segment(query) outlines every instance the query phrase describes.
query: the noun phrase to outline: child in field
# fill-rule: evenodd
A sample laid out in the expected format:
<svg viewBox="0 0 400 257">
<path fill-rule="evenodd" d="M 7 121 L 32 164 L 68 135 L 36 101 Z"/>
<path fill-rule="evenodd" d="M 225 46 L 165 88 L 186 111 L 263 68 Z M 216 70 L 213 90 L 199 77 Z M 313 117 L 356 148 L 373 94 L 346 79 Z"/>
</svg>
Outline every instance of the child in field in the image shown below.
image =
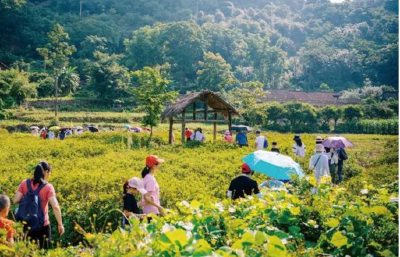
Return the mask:
<svg viewBox="0 0 400 257">
<path fill-rule="evenodd" d="M 136 199 L 134 195 L 139 195 L 139 194 L 143 195 L 147 193 L 148 192 L 144 189 L 143 180 L 136 177 L 134 177 L 124 183 L 123 188 L 123 211 L 125 216 L 123 219 L 123 228 L 129 226 L 129 222 L 127 218 L 134 218 L 138 219 L 138 218 L 142 219 L 144 215 L 140 215 L 139 205 L 143 205 L 141 201 L 138 206 L 138 204 Z"/>
<path fill-rule="evenodd" d="M 230 144 L 232 144 L 233 139 L 229 131 L 228 130 L 223 134 L 225 134 L 224 139 L 224 140 Z"/>
<path fill-rule="evenodd" d="M 0 239 L 0 243 L 2 243 L 8 246 L 12 246 L 14 242 L 14 238 L 13 238 L 15 231 L 13 228 L 13 222 L 10 220 L 6 219 L 9 212 L 10 206 L 10 200 L 8 196 L 4 195 L 0 195 L 0 230 L 5 230 L 5 231 L 7 235 L 7 240 L 5 243 L 4 241 Z"/>
<path fill-rule="evenodd" d="M 272 145 L 271 151 L 274 152 L 280 153 L 280 151 L 277 147 L 277 143 L 275 142 L 273 142 Z"/>
</svg>

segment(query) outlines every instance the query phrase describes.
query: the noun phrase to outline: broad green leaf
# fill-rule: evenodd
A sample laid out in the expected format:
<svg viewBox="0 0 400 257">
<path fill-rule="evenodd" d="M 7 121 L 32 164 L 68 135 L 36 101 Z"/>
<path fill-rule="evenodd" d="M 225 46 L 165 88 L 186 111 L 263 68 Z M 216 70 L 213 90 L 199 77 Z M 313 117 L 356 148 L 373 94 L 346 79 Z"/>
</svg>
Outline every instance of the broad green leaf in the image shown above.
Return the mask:
<svg viewBox="0 0 400 257">
<path fill-rule="evenodd" d="M 333 228 L 338 226 L 339 224 L 340 223 L 338 219 L 334 218 L 329 218 L 324 224 L 329 227 Z"/>
<path fill-rule="evenodd" d="M 255 235 L 255 243 L 256 245 L 260 245 L 266 242 L 267 240 L 267 236 L 264 232 L 258 231 L 257 231 Z"/>
<path fill-rule="evenodd" d="M 330 242 L 334 245 L 339 248 L 345 245 L 346 245 L 348 240 L 346 236 L 343 236 L 341 232 L 339 231 L 337 231 L 333 236 Z"/>
<path fill-rule="evenodd" d="M 300 207 L 292 207 L 289 209 L 292 214 L 295 215 L 299 215 L 300 213 Z"/>
<path fill-rule="evenodd" d="M 212 248 L 207 241 L 203 239 L 199 239 L 195 245 L 195 251 L 193 252 L 193 256 L 206 256 L 211 254 L 212 250 Z"/>
<path fill-rule="evenodd" d="M 243 241 L 241 240 L 237 240 L 232 246 L 231 248 L 237 250 L 242 250 L 243 248 L 243 244 L 242 246 Z"/>
<path fill-rule="evenodd" d="M 392 257 L 397 256 L 390 251 L 386 249 L 386 250 L 378 252 L 381 256 L 386 257 Z"/>
<path fill-rule="evenodd" d="M 242 239 L 243 242 L 253 244 L 254 242 L 254 235 L 252 233 L 248 232 L 247 232 L 243 234 Z"/>
<path fill-rule="evenodd" d="M 287 251 L 285 246 L 284 245 L 281 241 L 279 237 L 275 236 L 268 236 L 268 240 L 269 242 L 267 245 L 268 256 L 278 257 L 285 256 L 287 255 Z"/>
<path fill-rule="evenodd" d="M 166 237 L 173 243 L 174 243 L 178 242 L 181 246 L 185 246 L 188 242 L 187 236 L 185 231 L 181 229 L 176 229 L 178 230 L 169 231 L 165 233 Z"/>
</svg>

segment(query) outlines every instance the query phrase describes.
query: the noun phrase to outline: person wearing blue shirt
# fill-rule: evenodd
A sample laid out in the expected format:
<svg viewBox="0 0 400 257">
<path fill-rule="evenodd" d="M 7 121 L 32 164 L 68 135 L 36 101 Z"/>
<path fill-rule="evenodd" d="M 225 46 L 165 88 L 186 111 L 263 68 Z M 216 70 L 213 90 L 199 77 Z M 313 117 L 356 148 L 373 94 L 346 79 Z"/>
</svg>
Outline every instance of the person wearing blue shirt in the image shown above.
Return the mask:
<svg viewBox="0 0 400 257">
<path fill-rule="evenodd" d="M 235 139 L 236 143 L 240 146 L 238 147 L 248 146 L 248 144 L 247 135 L 242 131 L 238 131 L 238 132 Z"/>
</svg>

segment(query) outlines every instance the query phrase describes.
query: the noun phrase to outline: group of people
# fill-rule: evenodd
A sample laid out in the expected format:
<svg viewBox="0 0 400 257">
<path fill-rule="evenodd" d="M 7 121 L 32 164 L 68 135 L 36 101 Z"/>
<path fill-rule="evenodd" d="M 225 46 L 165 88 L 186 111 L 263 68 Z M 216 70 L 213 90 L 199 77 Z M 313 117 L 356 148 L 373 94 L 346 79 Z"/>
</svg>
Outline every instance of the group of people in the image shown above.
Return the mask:
<svg viewBox="0 0 400 257">
<path fill-rule="evenodd" d="M 48 210 L 50 205 L 53 210 L 60 236 L 65 232 L 61 212 L 53 185 L 47 182 L 52 170 L 49 163 L 42 161 L 36 165 L 32 179 L 22 180 L 12 201 L 20 206 L 15 212 L 17 221 L 22 221 L 27 238 L 38 243 L 41 249 L 49 249 L 51 242 L 51 231 Z M 164 160 L 150 154 L 145 161 L 145 167 L 141 173 L 141 178 L 134 177 L 123 183 L 123 213 L 122 228 L 130 230 L 129 218 L 152 220 L 152 215 L 165 216 L 164 208 L 160 204 L 160 187 L 156 179 L 157 171 Z M 331 176 L 333 184 L 342 181 L 342 175 L 343 161 L 347 159 L 347 155 L 344 149 L 325 148 L 322 144 L 322 137 L 316 137 L 315 153 L 310 159 L 309 168 L 315 170 L 315 178 L 319 182 L 323 176 Z M 227 197 L 234 199 L 241 198 L 254 194 L 262 198 L 257 182 L 251 178 L 255 172 L 244 162 L 241 166 L 241 174 L 232 180 L 227 192 Z M 0 195 L 0 229 L 7 230 L 7 242 L 0 242 L 10 245 L 14 243 L 14 233 L 13 222 L 7 219 L 10 208 L 10 199 L 5 195 Z M 294 135 L 293 153 L 300 158 L 305 156 L 306 147 L 302 141 L 300 135 Z M 285 190 L 285 183 L 272 178 L 260 185 L 261 187 L 278 188 Z M 268 140 L 258 130 L 256 134 L 255 147 L 261 149 L 268 147 Z M 205 139 L 200 128 L 190 135 L 186 133 L 188 141 L 193 140 L 201 141 Z M 272 151 L 279 152 L 274 142 Z M 140 201 L 137 201 L 135 195 L 140 195 Z"/>
<path fill-rule="evenodd" d="M 61 211 L 53 185 L 47 182 L 52 170 L 50 164 L 44 161 L 40 161 L 36 166 L 33 174 L 33 178 L 24 180 L 20 184 L 13 200 L 18 206 L 15 212 L 16 220 L 22 222 L 25 236 L 30 240 L 38 244 L 41 249 L 49 249 L 51 242 L 51 231 L 49 215 L 49 204 L 52 208 L 56 219 L 59 236 L 63 235 L 65 231 L 62 219 Z M 165 161 L 154 155 L 151 155 L 146 158 L 146 165 L 141 174 L 143 179 L 135 177 L 125 182 L 123 186 L 123 209 L 124 217 L 122 223 L 124 228 L 129 228 L 129 218 L 133 218 L 142 219 L 146 217 L 150 221 L 149 214 L 165 216 L 164 208 L 160 204 L 160 188 L 155 176 L 160 164 Z M 5 195 L 0 195 L 0 229 L 6 230 L 7 234 L 7 242 L 0 241 L 0 244 L 4 244 L 10 246 L 14 243 L 14 236 L 16 232 L 14 228 L 14 222 L 7 219 L 10 209 L 11 203 L 9 197 Z M 141 194 L 141 200 L 138 202 L 134 196 Z M 143 214 L 139 211 L 141 206 Z"/>
</svg>

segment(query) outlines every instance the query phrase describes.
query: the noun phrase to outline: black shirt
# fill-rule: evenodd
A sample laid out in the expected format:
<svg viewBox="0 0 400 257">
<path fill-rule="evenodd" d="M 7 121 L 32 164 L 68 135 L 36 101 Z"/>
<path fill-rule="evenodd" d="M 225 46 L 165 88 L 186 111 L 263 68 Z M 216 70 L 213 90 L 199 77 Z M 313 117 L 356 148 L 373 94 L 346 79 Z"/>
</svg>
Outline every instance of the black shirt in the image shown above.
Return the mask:
<svg viewBox="0 0 400 257">
<path fill-rule="evenodd" d="M 271 152 L 275 152 L 280 153 L 279 149 L 277 148 L 271 148 Z"/>
<path fill-rule="evenodd" d="M 243 198 L 245 197 L 244 194 L 249 195 L 254 194 L 252 193 L 257 194 L 260 192 L 256 181 L 245 175 L 241 175 L 232 180 L 228 190 L 233 192 L 232 193 L 232 199 Z"/>
<path fill-rule="evenodd" d="M 136 200 L 134 196 L 135 195 L 130 194 L 126 194 L 123 198 L 123 210 L 126 210 L 133 213 L 138 214 L 140 213 L 140 211 Z M 127 222 L 126 219 L 125 222 Z"/>
</svg>

